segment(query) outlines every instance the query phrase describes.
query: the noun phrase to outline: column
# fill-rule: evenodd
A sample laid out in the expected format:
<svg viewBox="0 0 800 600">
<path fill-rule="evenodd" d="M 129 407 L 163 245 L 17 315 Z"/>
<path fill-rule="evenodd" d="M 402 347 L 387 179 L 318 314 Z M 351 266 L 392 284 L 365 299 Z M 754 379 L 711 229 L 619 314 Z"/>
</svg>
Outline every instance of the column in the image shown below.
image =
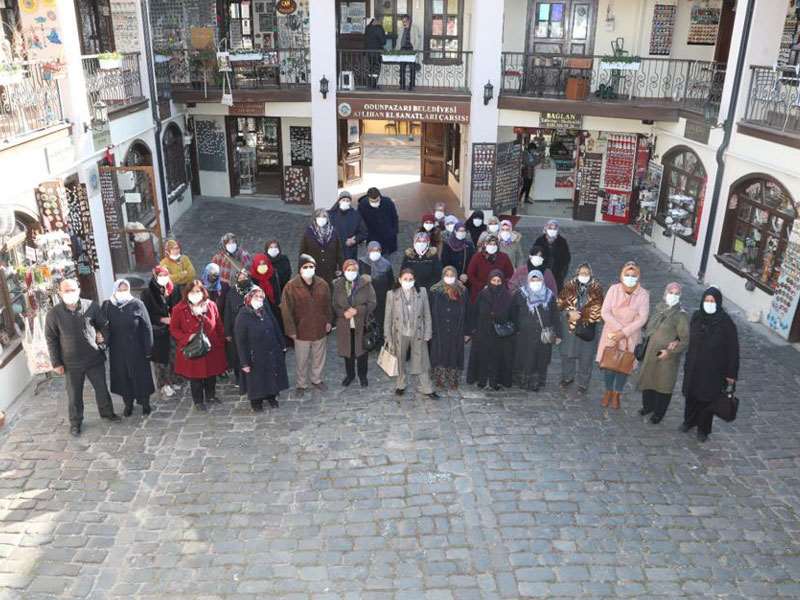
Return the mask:
<svg viewBox="0 0 800 600">
<path fill-rule="evenodd" d="M 311 60 L 310 77 L 312 120 L 313 184 L 314 208 L 329 207 L 337 195 L 338 126 L 336 108 L 336 89 L 337 85 L 336 58 L 335 3 L 330 0 L 311 0 L 309 9 L 310 13 L 310 56 Z M 323 77 L 327 78 L 329 90 L 325 99 L 320 92 L 320 81 Z"/>
</svg>

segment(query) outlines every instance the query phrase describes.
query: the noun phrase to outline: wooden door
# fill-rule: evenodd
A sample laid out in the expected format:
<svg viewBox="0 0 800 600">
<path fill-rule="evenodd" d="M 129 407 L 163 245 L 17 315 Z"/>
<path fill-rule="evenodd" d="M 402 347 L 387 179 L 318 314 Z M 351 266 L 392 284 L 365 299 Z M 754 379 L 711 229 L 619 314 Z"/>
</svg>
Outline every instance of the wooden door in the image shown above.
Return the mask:
<svg viewBox="0 0 800 600">
<path fill-rule="evenodd" d="M 111 14 L 110 0 L 75 0 L 76 15 L 82 55 L 89 55 L 115 51 L 115 46 L 113 24 Z"/>
<path fill-rule="evenodd" d="M 529 0 L 528 13 L 527 49 L 529 54 L 591 55 L 594 50 L 594 32 L 597 19 L 597 0 Z"/>
<path fill-rule="evenodd" d="M 341 168 L 341 184 L 344 186 L 358 182 L 362 179 L 363 173 L 363 146 L 361 134 L 363 127 L 363 122 L 360 120 L 348 119 L 339 119 L 339 138 L 338 142 Z"/>
<path fill-rule="evenodd" d="M 422 123 L 421 148 L 421 182 L 442 185 L 447 185 L 447 169 L 446 165 L 447 149 L 447 125 L 440 123 Z"/>
<path fill-rule="evenodd" d="M 714 57 L 714 61 L 726 64 L 728 59 L 735 18 L 735 0 L 724 0 L 722 6 Z"/>
<path fill-rule="evenodd" d="M 230 185 L 230 198 L 239 195 L 240 191 L 240 178 L 238 156 L 236 151 L 238 135 L 238 121 L 236 117 L 226 117 L 226 132 L 228 163 L 228 169 Z"/>
</svg>

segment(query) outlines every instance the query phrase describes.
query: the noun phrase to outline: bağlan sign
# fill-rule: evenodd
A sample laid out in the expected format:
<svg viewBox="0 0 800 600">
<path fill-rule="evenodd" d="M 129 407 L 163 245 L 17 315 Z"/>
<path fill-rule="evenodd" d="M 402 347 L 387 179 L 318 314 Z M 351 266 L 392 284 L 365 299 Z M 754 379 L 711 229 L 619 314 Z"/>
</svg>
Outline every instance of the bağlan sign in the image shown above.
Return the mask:
<svg viewBox="0 0 800 600">
<path fill-rule="evenodd" d="M 349 100 L 338 103 L 338 114 L 340 118 L 415 121 L 449 123 L 469 123 L 470 104 L 466 102 L 431 102 L 427 101 L 399 102 L 392 102 L 365 100 Z"/>
</svg>

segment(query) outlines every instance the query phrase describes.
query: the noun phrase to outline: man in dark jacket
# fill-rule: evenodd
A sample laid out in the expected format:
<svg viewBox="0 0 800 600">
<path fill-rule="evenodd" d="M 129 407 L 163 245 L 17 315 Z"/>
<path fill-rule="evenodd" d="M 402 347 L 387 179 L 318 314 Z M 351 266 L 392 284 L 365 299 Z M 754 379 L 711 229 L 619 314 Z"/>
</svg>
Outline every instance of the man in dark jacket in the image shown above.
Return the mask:
<svg viewBox="0 0 800 600">
<path fill-rule="evenodd" d="M 365 30 L 365 47 L 368 51 L 368 74 L 369 80 L 368 84 L 370 88 L 377 90 L 382 66 L 382 61 L 381 52 L 384 48 L 386 40 L 386 35 L 382 26 L 377 20 L 373 18 Z"/>
<path fill-rule="evenodd" d="M 396 206 L 390 198 L 382 196 L 379 190 L 373 187 L 368 190 L 367 195 L 360 198 L 358 210 L 367 228 L 367 242 L 376 241 L 380 244 L 386 258 L 397 250 L 398 244 L 399 220 Z"/>
<path fill-rule="evenodd" d="M 78 283 L 72 279 L 64 279 L 60 285 L 60 296 L 62 301 L 47 314 L 45 332 L 51 362 L 56 373 L 64 376 L 67 390 L 70 427 L 70 432 L 74 437 L 80 436 L 84 410 L 83 395 L 84 380 L 88 378 L 94 389 L 99 413 L 102 418 L 112 421 L 122 420 L 114 412 L 105 377 L 105 353 L 101 348 L 108 334 L 108 323 L 97 304 L 91 300 L 81 299 Z"/>
<path fill-rule="evenodd" d="M 344 260 L 349 259 L 357 259 L 358 253 L 358 245 L 367 240 L 367 229 L 359 211 L 352 208 L 352 198 L 349 192 L 341 191 L 336 206 L 329 210 L 329 217 L 340 243 Z"/>
</svg>

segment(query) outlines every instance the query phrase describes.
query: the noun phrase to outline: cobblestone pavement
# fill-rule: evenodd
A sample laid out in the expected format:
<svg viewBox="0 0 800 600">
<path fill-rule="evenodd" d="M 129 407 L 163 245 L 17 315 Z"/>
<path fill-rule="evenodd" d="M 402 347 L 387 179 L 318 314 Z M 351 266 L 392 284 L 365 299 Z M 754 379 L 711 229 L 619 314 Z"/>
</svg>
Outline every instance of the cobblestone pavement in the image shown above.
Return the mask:
<svg viewBox="0 0 800 600">
<path fill-rule="evenodd" d="M 55 381 L 35 398 L 25 400 L 0 437 L 0 598 L 35 600 L 47 598 L 121 598 L 187 600 L 323 599 L 460 600 L 535 597 L 558 598 L 800 598 L 799 432 L 796 406 L 800 372 L 796 350 L 772 341 L 740 321 L 743 357 L 740 418 L 732 425 L 717 422 L 708 444 L 677 432 L 683 402 L 679 395 L 660 427 L 642 423 L 634 392 L 626 393 L 621 411 L 609 413 L 599 407 L 599 377 L 590 398 L 582 399 L 557 391 L 559 361 L 555 360 L 547 390 L 534 395 L 516 391 L 484 394 L 467 387 L 438 401 L 406 397 L 397 403 L 391 385 L 371 362 L 369 392 L 341 390 L 342 363 L 329 352 L 328 391 L 297 401 L 283 394 L 280 409 L 257 416 L 225 385 L 223 404 L 202 415 L 193 412 L 188 396 L 155 401 L 155 412 L 145 420 L 139 413 L 117 425 L 98 420 L 90 399 L 83 437 L 69 438 L 62 382 Z M 279 235 L 293 256 L 305 217 L 206 203 L 178 223 L 177 234 L 199 268 L 225 230 L 241 231 L 245 246 L 257 249 L 268 236 Z M 644 282 L 658 296 L 669 278 L 664 259 L 622 226 L 565 226 L 577 260 L 589 258 L 606 283 L 615 278 L 621 262 L 634 256 L 643 264 Z M 685 301 L 693 307 L 699 301 L 699 287 L 686 279 Z"/>
</svg>

